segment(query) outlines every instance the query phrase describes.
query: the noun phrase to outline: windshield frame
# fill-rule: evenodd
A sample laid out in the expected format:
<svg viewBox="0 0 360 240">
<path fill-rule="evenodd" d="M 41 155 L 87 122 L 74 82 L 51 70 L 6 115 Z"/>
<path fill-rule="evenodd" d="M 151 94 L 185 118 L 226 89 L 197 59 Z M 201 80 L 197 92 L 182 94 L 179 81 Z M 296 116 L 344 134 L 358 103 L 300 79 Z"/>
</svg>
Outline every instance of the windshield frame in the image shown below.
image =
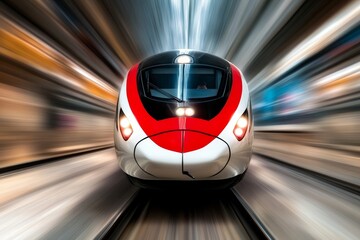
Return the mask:
<svg viewBox="0 0 360 240">
<path fill-rule="evenodd" d="M 168 63 L 166 64 L 160 64 L 149 66 L 140 70 L 138 74 L 138 89 L 140 94 L 144 97 L 153 101 L 166 102 L 188 102 L 199 103 L 203 102 L 214 101 L 224 97 L 226 93 L 230 92 L 231 84 L 231 71 L 228 69 L 212 65 L 195 63 L 185 64 Z M 220 83 L 216 96 L 207 97 L 201 98 L 194 98 L 184 99 L 184 91 L 188 91 L 185 88 L 185 66 L 196 67 L 201 67 L 208 68 L 220 71 L 222 72 Z M 152 82 L 151 84 L 156 86 L 151 86 L 165 96 L 167 96 L 170 98 L 164 98 L 152 96 L 150 97 L 145 85 L 147 81 L 145 74 L 148 70 L 162 67 L 166 67 L 166 66 L 170 67 L 174 67 L 176 66 L 181 67 L 181 71 L 179 74 L 180 83 L 181 87 L 180 92 L 181 90 L 181 97 L 177 96 L 165 91 L 166 93 L 159 91 L 161 88 Z"/>
</svg>

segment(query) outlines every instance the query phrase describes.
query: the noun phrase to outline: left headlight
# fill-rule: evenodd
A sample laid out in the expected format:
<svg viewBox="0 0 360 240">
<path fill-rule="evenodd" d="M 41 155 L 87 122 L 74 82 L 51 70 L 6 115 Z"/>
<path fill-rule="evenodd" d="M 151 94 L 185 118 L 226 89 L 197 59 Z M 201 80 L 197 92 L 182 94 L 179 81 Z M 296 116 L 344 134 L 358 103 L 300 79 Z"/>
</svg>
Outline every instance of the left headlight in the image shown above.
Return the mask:
<svg viewBox="0 0 360 240">
<path fill-rule="evenodd" d="M 124 140 L 127 141 L 129 139 L 133 132 L 133 130 L 132 128 L 129 120 L 125 115 L 121 109 L 119 117 L 119 126 L 121 134 Z"/>
</svg>

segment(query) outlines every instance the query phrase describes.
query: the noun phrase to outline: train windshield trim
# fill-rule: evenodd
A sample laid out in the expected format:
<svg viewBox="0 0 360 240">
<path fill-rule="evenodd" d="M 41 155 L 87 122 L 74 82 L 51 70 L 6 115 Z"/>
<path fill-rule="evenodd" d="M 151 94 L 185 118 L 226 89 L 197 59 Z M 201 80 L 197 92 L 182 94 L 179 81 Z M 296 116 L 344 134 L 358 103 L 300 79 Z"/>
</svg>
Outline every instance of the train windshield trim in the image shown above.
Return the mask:
<svg viewBox="0 0 360 240">
<path fill-rule="evenodd" d="M 188 105 L 197 110 L 193 117 L 206 120 L 210 120 L 219 113 L 224 106 L 230 93 L 232 82 L 231 73 L 230 69 L 219 67 L 215 65 L 199 64 L 162 64 L 149 67 L 141 68 L 137 79 L 140 98 L 147 112 L 154 118 L 158 120 L 174 117 L 178 116 L 176 110 L 181 102 L 186 102 L 180 105 Z"/>
<path fill-rule="evenodd" d="M 175 100 L 179 102 L 186 101 L 206 101 L 216 99 L 223 96 L 226 87 L 227 75 L 224 70 L 215 67 L 190 64 L 182 64 L 178 65 L 164 65 L 146 69 L 142 71 L 141 78 L 141 83 L 145 97 L 155 100 L 164 101 Z"/>
</svg>

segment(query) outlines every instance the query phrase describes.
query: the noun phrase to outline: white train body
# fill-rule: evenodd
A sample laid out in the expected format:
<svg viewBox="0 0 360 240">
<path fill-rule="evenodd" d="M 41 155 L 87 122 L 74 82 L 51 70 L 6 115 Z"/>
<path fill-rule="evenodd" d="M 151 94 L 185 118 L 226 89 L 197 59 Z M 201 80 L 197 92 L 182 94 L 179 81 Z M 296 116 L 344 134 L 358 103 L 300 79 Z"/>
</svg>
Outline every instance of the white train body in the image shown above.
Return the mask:
<svg viewBox="0 0 360 240">
<path fill-rule="evenodd" d="M 115 148 L 121 169 L 137 184 L 145 187 L 148 183 L 171 182 L 175 181 L 184 182 L 199 182 L 212 184 L 215 180 L 232 185 L 243 175 L 247 168 L 252 154 L 253 124 L 249 92 L 246 81 L 239 70 L 232 64 L 222 59 L 206 53 L 194 51 L 172 51 L 155 55 L 132 67 L 129 71 L 123 83 L 119 96 L 115 124 Z"/>
</svg>

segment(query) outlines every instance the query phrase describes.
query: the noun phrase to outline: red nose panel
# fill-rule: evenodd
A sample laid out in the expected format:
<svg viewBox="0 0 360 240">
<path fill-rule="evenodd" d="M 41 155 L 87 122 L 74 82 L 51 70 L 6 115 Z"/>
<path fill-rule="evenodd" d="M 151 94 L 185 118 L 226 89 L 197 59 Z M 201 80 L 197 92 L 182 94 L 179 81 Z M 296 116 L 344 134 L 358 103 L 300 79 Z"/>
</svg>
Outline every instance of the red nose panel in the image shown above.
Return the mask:
<svg viewBox="0 0 360 240">
<path fill-rule="evenodd" d="M 156 143 L 163 148 L 168 149 L 172 149 L 173 151 L 180 152 L 178 153 L 182 152 L 182 131 L 171 131 L 169 132 L 168 132 L 156 135 L 151 137 L 151 140 Z M 161 144 L 161 145 L 159 144 L 160 142 Z"/>
<path fill-rule="evenodd" d="M 202 133 L 189 131 L 185 131 L 184 140 L 184 149 L 189 150 L 184 152 L 182 156 L 183 167 L 183 171 L 186 171 L 191 174 L 192 177 L 197 178 L 204 178 L 213 176 L 219 173 L 225 167 L 229 160 L 230 154 L 230 149 L 226 143 L 222 140 L 218 138 L 214 138 Z M 213 141 L 213 147 L 198 151 L 191 152 L 195 146 L 201 146 L 196 148 L 201 150 L 202 146 L 201 141 Z M 206 169 L 206 171 L 203 170 Z"/>
<path fill-rule="evenodd" d="M 198 132 L 188 131 L 184 131 L 183 140 L 183 151 L 184 153 L 192 151 L 203 148 L 205 146 L 215 139 L 214 137 L 206 134 L 202 134 Z"/>
</svg>

